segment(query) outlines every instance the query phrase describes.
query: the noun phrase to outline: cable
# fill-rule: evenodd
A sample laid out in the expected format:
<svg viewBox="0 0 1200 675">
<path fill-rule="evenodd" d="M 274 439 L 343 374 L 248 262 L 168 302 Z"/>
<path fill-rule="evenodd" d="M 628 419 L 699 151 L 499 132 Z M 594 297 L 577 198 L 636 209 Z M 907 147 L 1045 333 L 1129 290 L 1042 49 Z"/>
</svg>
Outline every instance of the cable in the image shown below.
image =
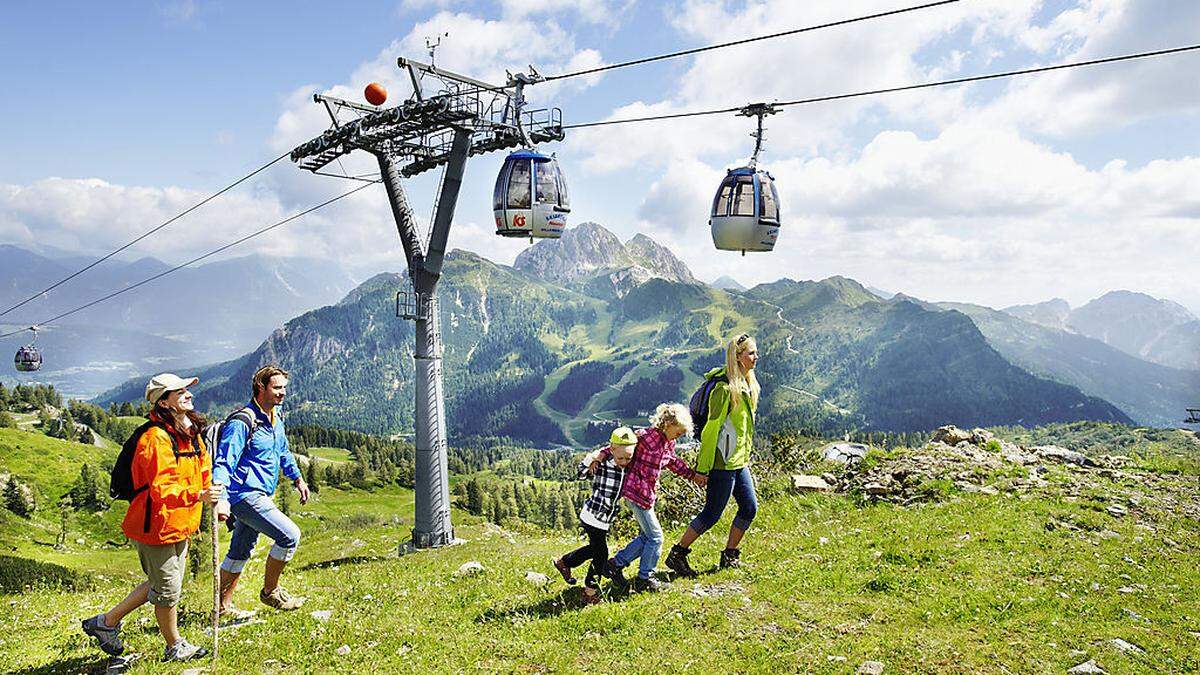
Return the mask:
<svg viewBox="0 0 1200 675">
<path fill-rule="evenodd" d="M 44 289 L 1 312 L 0 317 L 5 315 L 75 278 L 159 231 L 188 214 L 287 157 L 291 153 L 285 153 L 251 172 L 166 221 L 84 267 L 70 274 Z"/>
<path fill-rule="evenodd" d="M 959 78 L 948 80 L 878 89 L 842 94 L 824 96 L 773 103 L 771 105 L 782 107 L 845 99 L 967 83 L 1073 68 L 1104 64 L 1137 59 L 1148 58 L 1200 50 L 1200 44 L 1187 46 L 1056 65 Z M 581 123 L 562 126 L 563 130 L 618 124 L 727 113 L 741 111 L 741 107 L 728 108 L 621 119 Z"/>
<path fill-rule="evenodd" d="M 940 1 L 852 18 L 765 35 L 695 48 L 577 71 L 545 77 L 545 81 L 551 81 L 583 75 L 689 55 L 722 48 L 829 28 L 931 8 L 956 3 L 961 0 L 940 0 Z"/>
<path fill-rule="evenodd" d="M 34 325 L 43 326 L 98 304 L 144 285 L 245 242 L 349 196 L 382 181 L 377 180 L 357 187 L 339 195 L 256 231 L 181 264 L 142 280 L 132 285 L 113 292 L 109 294 Z M 0 335 L 1 339 L 24 332 L 30 328 L 23 328 Z"/>
<path fill-rule="evenodd" d="M 540 80 L 546 82 L 569 78 L 684 56 L 722 48 L 841 26 L 960 2 L 960 0 L 941 0 L 925 4 L 846 19 L 754 37 L 689 49 L 576 71 L 547 76 Z M 459 94 L 471 94 L 490 91 L 501 92 L 507 89 L 507 85 L 494 86 L 469 89 Z"/>
</svg>

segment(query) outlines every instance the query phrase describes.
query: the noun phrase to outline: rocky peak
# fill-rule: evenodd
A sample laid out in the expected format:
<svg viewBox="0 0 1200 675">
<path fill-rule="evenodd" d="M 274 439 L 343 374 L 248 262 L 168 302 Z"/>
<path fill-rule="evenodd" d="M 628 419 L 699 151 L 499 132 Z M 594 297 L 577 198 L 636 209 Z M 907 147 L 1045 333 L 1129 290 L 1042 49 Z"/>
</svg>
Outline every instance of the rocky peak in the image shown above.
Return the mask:
<svg viewBox="0 0 1200 675">
<path fill-rule="evenodd" d="M 599 276 L 608 276 L 618 296 L 631 279 L 637 284 L 656 277 L 678 282 L 697 283 L 687 266 L 668 249 L 641 233 L 624 244 L 610 231 L 594 222 L 586 222 L 577 226 L 567 228 L 560 239 L 541 241 L 518 255 L 514 263 L 515 268 L 543 279 L 562 284 L 590 281 Z"/>
<path fill-rule="evenodd" d="M 1055 298 L 1041 303 L 1011 306 L 1002 310 L 1006 314 L 1037 324 L 1058 329 L 1065 329 L 1071 310 L 1069 303 L 1061 298 Z"/>
</svg>

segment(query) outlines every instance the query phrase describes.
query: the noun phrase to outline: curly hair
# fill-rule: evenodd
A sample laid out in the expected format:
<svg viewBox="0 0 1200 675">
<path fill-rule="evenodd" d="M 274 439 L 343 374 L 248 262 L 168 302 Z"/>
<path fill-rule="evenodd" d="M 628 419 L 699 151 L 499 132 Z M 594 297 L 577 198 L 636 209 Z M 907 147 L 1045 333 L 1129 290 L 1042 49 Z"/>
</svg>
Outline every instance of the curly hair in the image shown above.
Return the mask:
<svg viewBox="0 0 1200 675">
<path fill-rule="evenodd" d="M 684 428 L 685 436 L 693 434 L 693 423 L 691 415 L 687 407 L 678 403 L 663 403 L 658 405 L 653 414 L 649 419 L 652 426 L 661 430 L 673 422 L 678 424 Z"/>
</svg>

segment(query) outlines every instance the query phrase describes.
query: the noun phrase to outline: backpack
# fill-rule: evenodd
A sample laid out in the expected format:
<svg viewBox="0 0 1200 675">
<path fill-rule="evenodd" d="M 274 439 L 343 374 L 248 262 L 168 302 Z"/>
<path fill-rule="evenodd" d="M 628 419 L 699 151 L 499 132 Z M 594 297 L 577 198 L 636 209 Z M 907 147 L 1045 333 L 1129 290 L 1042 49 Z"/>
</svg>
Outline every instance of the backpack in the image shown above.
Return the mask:
<svg viewBox="0 0 1200 675">
<path fill-rule="evenodd" d="M 728 377 L 723 374 L 710 378 L 706 378 L 692 396 L 689 403 L 689 409 L 693 422 L 693 436 L 697 441 L 701 440 L 702 432 L 709 415 L 709 403 L 712 391 L 718 382 L 728 384 Z"/>
<path fill-rule="evenodd" d="M 149 484 L 134 488 L 132 474 L 132 461 L 137 449 L 138 442 L 146 432 L 155 427 L 163 430 L 170 438 L 174 455 L 176 460 L 182 456 L 196 456 L 200 454 L 198 449 L 187 453 L 181 453 L 175 436 L 168 431 L 165 425 L 157 421 L 149 420 L 137 428 L 125 441 L 110 475 L 110 498 L 131 501 L 140 493 L 148 489 Z"/>
<path fill-rule="evenodd" d="M 222 422 L 209 425 L 205 430 L 203 435 L 206 445 L 214 455 L 218 446 L 222 432 L 226 425 L 235 420 L 243 422 L 248 427 L 247 438 L 247 444 L 259 425 L 257 416 L 250 407 L 246 406 L 233 412 Z"/>
</svg>

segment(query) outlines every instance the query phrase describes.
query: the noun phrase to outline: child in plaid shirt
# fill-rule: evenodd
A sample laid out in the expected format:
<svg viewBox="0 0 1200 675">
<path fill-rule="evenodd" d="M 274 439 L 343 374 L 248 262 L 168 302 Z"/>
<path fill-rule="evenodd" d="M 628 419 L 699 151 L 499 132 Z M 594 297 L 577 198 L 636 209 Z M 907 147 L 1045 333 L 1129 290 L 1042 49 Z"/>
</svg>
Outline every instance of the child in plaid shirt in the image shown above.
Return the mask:
<svg viewBox="0 0 1200 675">
<path fill-rule="evenodd" d="M 618 506 L 620 493 L 625 477 L 625 468 L 632 459 L 637 441 L 635 433 L 627 427 L 620 427 L 611 434 L 609 447 L 605 451 L 611 456 L 592 467 L 602 451 L 597 450 L 584 458 L 579 467 L 579 478 L 587 478 L 590 472 L 592 483 L 592 493 L 585 502 L 580 513 L 581 526 L 588 537 L 587 544 L 553 561 L 553 565 L 568 584 L 577 582 L 571 574 L 571 569 L 591 560 L 582 597 L 589 604 L 599 603 L 599 584 L 608 558 L 607 535 Z"/>
</svg>

